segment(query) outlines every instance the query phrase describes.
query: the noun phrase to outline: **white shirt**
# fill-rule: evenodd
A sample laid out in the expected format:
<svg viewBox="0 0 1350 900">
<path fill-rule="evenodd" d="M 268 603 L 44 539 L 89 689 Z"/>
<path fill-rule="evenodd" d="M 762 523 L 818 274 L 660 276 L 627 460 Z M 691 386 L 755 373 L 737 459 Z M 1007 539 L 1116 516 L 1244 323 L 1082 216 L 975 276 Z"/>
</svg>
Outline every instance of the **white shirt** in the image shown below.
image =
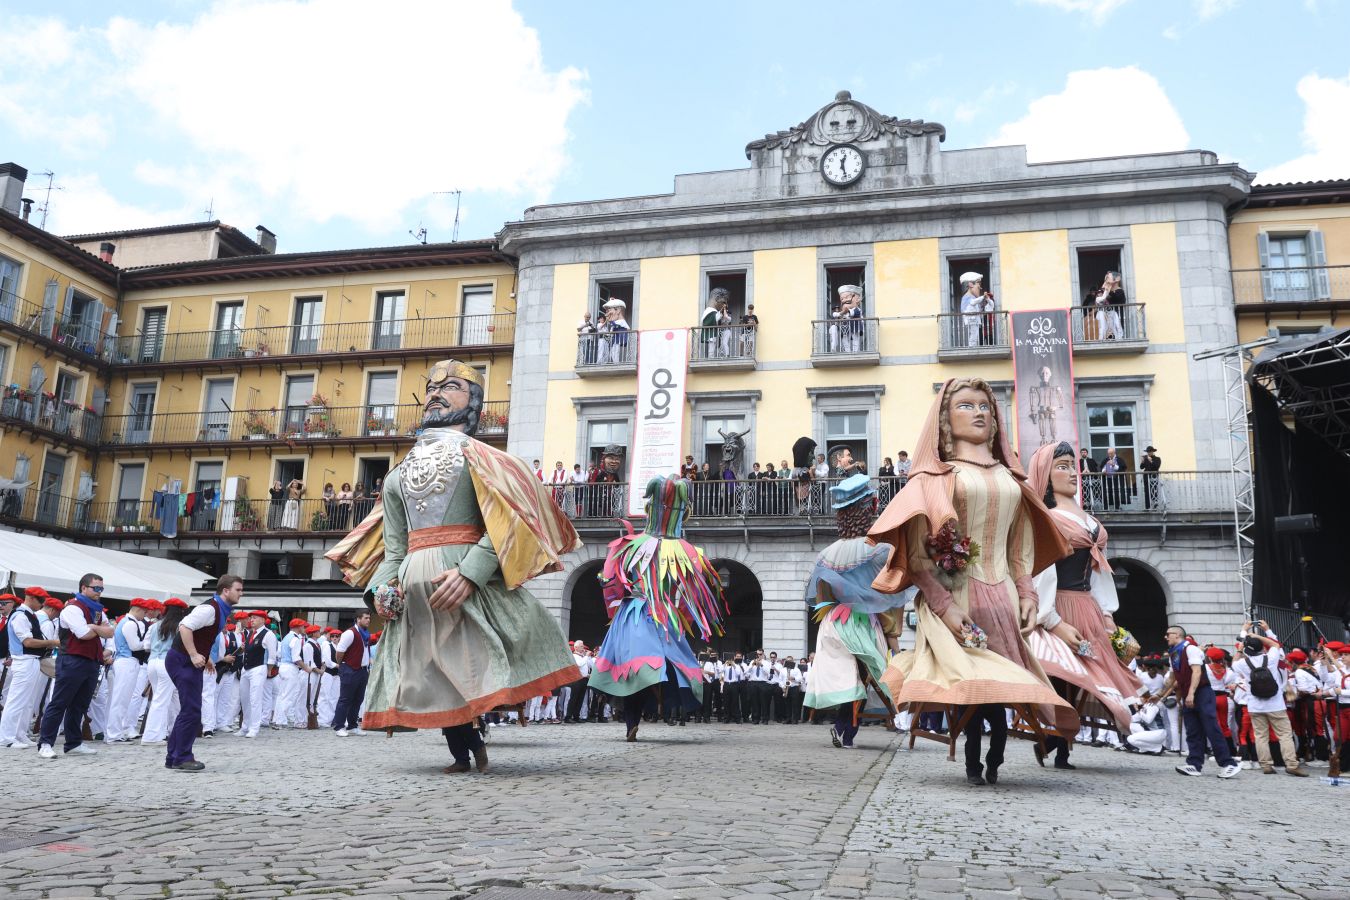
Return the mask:
<svg viewBox="0 0 1350 900">
<path fill-rule="evenodd" d="M 1223 678 L 1216 677 L 1211 666 L 1206 664 L 1205 671 L 1211 687 L 1215 692 L 1230 692 L 1230 688 L 1237 684 L 1237 677 L 1233 672 L 1231 668 L 1225 668 Z"/>
<path fill-rule="evenodd" d="M 785 687 L 787 678 L 785 670 L 781 665 L 775 664 L 771 664 L 769 681 L 779 688 Z"/>
<path fill-rule="evenodd" d="M 42 635 L 34 635 L 32 621 L 26 613 L 30 613 L 39 618 L 39 629 L 44 618 L 39 611 L 30 610 L 25 605 L 13 610 L 8 620 L 8 627 L 21 647 L 24 639 L 37 638 L 42 640 Z"/>
<path fill-rule="evenodd" d="M 786 684 L 790 688 L 803 686 L 805 680 L 804 675 L 797 666 L 786 669 Z"/>
<path fill-rule="evenodd" d="M 1299 669 L 1294 672 L 1294 677 L 1295 687 L 1298 693 L 1315 695 L 1319 693 L 1321 688 L 1319 679 L 1304 669 Z"/>
<path fill-rule="evenodd" d="M 270 666 L 277 664 L 279 642 L 276 637 L 266 626 L 262 626 L 258 631 L 263 631 L 263 636 L 261 640 L 264 651 L 264 656 L 263 665 Z M 251 634 L 256 635 L 257 631 Z"/>
<path fill-rule="evenodd" d="M 347 628 L 342 634 L 337 644 L 336 648 L 338 656 L 340 657 L 352 646 L 356 633 L 354 628 Z M 363 646 L 362 657 L 362 666 L 368 666 L 370 661 L 370 654 L 368 646 Z"/>
<path fill-rule="evenodd" d="M 829 465 L 825 462 L 821 462 L 815 466 L 813 470 L 814 476 L 818 479 L 824 479 L 828 477 L 830 472 Z"/>
<path fill-rule="evenodd" d="M 298 665 L 302 658 L 304 646 L 304 636 L 291 632 L 286 635 L 282 642 L 288 646 L 292 665 Z"/>
<path fill-rule="evenodd" d="M 1253 657 L 1244 657 L 1234 663 L 1234 673 L 1250 687 L 1252 660 L 1265 661 L 1276 681 L 1277 690 L 1273 697 L 1261 698 L 1249 693 L 1247 700 L 1249 713 L 1279 713 L 1285 711 L 1284 688 L 1288 677 L 1278 664 L 1285 658 L 1282 649 L 1278 647 L 1268 647 L 1266 653 Z"/>
<path fill-rule="evenodd" d="M 179 625 L 193 631 L 210 626 L 217 618 L 217 610 L 215 604 L 208 600 L 190 610 Z"/>
<path fill-rule="evenodd" d="M 726 683 L 738 683 L 746 680 L 746 671 L 744 663 L 737 663 L 733 661 L 725 664 L 722 674 L 723 681 Z"/>
<path fill-rule="evenodd" d="M 574 471 L 571 475 L 571 481 L 575 484 L 583 484 L 587 483 L 587 474 L 583 471 Z"/>
<path fill-rule="evenodd" d="M 130 651 L 134 653 L 148 649 L 142 633 L 148 633 L 148 626 L 144 619 L 137 620 L 128 614 L 117 626 L 117 630 L 121 632 L 123 639 Z"/>
<path fill-rule="evenodd" d="M 579 654 L 573 653 L 574 662 L 580 671 L 583 678 L 590 675 L 594 667 L 594 658 L 584 654 Z"/>
<path fill-rule="evenodd" d="M 555 468 L 552 473 L 551 478 L 551 483 L 556 484 L 565 484 L 569 479 L 570 474 L 564 469 L 559 469 Z"/>
<path fill-rule="evenodd" d="M 85 620 L 83 611 L 77 607 L 76 603 L 73 601 L 66 604 L 59 615 L 61 626 L 72 632 L 77 639 L 83 639 L 89 637 L 92 632 L 89 624 Z M 106 621 L 106 614 L 101 614 L 95 625 Z"/>
<path fill-rule="evenodd" d="M 757 682 L 766 682 L 770 680 L 770 670 L 767 661 L 763 660 L 758 660 L 760 661 L 747 663 L 745 667 L 747 680 Z"/>
</svg>

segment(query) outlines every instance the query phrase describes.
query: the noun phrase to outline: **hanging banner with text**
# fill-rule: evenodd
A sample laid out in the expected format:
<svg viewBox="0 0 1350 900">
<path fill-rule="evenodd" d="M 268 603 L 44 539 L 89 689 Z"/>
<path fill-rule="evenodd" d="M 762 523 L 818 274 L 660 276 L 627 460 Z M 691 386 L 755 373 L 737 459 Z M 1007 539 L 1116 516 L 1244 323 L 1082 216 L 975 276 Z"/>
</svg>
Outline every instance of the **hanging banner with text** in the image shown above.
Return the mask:
<svg viewBox="0 0 1350 900">
<path fill-rule="evenodd" d="M 688 329 L 643 331 L 638 332 L 638 353 L 636 418 L 628 474 L 628 515 L 642 515 L 645 507 L 644 489 L 652 477 L 678 475 L 680 468 L 688 362 Z"/>
<path fill-rule="evenodd" d="M 1065 441 L 1077 448 L 1078 440 L 1075 406 L 1070 322 L 1068 309 L 1011 312 L 1012 353 L 1013 357 L 1017 446 L 1022 466 L 1027 467 L 1033 453 L 1043 445 Z"/>
</svg>

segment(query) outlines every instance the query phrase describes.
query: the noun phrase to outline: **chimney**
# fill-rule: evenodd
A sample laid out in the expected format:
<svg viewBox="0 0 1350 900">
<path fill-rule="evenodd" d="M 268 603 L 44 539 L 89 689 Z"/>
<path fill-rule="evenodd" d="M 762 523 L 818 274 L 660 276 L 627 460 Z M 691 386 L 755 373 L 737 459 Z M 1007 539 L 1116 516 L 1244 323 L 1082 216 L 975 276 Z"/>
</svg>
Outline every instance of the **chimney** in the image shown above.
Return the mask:
<svg viewBox="0 0 1350 900">
<path fill-rule="evenodd" d="M 16 216 L 20 216 L 20 205 L 24 187 L 28 173 L 26 169 L 13 162 L 0 163 L 0 208 L 9 213 Z"/>
<path fill-rule="evenodd" d="M 269 254 L 274 254 L 276 250 L 277 239 L 275 234 L 269 229 L 261 225 L 256 225 L 256 231 L 257 237 L 256 241 L 262 248 L 264 253 Z"/>
<path fill-rule="evenodd" d="M 111 264 L 115 253 L 116 245 L 111 242 L 105 241 L 100 243 L 99 256 L 103 262 Z"/>
<path fill-rule="evenodd" d="M 34 200 L 28 198 L 21 198 L 22 208 L 22 218 L 25 222 L 29 221 Z"/>
</svg>

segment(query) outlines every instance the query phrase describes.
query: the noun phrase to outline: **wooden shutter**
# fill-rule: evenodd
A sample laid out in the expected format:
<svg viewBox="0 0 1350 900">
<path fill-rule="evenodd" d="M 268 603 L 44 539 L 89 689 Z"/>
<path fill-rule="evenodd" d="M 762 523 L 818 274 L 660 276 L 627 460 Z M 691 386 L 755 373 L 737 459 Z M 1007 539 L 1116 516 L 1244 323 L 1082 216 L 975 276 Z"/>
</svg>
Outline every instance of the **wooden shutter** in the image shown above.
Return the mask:
<svg viewBox="0 0 1350 900">
<path fill-rule="evenodd" d="M 1324 236 L 1320 230 L 1312 230 L 1308 234 L 1311 264 L 1314 268 L 1312 282 L 1314 289 L 1313 298 L 1317 300 L 1331 300 L 1330 274 L 1327 266 Z"/>
<path fill-rule="evenodd" d="M 40 323 L 40 333 L 49 338 L 55 338 L 55 326 L 57 311 L 58 282 L 54 278 L 45 284 Z"/>
<path fill-rule="evenodd" d="M 1261 231 L 1258 235 L 1258 250 L 1263 300 L 1268 302 L 1274 299 L 1273 281 L 1269 266 L 1270 264 L 1269 235 Z"/>
</svg>

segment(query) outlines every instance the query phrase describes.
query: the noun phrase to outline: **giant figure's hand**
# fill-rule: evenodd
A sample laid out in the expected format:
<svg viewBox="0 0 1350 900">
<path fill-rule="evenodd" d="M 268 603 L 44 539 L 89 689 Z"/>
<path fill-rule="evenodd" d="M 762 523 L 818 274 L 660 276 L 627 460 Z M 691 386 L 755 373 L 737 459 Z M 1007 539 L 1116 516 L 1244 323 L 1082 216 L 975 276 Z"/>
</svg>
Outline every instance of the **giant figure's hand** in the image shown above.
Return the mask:
<svg viewBox="0 0 1350 900">
<path fill-rule="evenodd" d="M 973 623 L 968 614 L 964 613 L 953 603 L 940 618 L 956 638 L 960 641 L 963 628 Z"/>
<path fill-rule="evenodd" d="M 452 568 L 444 571 L 430 580 L 437 586 L 429 598 L 429 606 L 434 610 L 455 610 L 472 594 L 474 583 L 459 573 L 458 568 Z"/>
<path fill-rule="evenodd" d="M 1083 635 L 1072 625 L 1065 620 L 1061 620 L 1061 622 L 1052 629 L 1052 633 L 1062 639 L 1070 648 L 1076 652 L 1084 639 Z"/>
</svg>

